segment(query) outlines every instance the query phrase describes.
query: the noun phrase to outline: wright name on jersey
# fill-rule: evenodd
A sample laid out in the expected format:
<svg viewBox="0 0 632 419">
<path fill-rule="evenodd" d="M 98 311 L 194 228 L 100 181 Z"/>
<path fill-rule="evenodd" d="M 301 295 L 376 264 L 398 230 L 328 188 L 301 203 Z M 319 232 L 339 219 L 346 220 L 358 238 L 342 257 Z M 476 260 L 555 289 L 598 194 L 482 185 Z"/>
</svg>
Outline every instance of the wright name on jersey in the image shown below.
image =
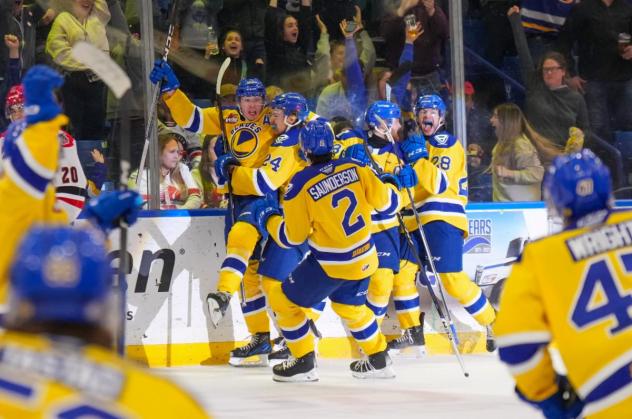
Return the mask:
<svg viewBox="0 0 632 419">
<path fill-rule="evenodd" d="M 501 297 L 499 315 L 494 327 L 502 361 L 507 363 L 520 391 L 530 400 L 541 401 L 558 391 L 547 345 L 552 341 L 556 342 L 567 369 L 569 381 L 585 404 L 583 414 L 590 418 L 628 418 L 632 412 L 632 211 L 609 213 L 604 223 L 595 226 L 566 230 L 558 234 L 527 244 L 520 261 L 514 265 Z"/>
</svg>

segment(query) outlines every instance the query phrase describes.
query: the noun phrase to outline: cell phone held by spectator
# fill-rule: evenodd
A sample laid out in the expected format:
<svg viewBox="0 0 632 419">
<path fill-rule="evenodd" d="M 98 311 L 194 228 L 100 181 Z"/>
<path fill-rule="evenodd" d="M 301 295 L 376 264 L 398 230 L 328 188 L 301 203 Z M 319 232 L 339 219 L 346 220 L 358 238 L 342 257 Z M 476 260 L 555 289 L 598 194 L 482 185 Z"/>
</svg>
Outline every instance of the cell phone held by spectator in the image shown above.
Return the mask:
<svg viewBox="0 0 632 419">
<path fill-rule="evenodd" d="M 625 53 L 625 49 L 632 44 L 632 36 L 628 33 L 619 33 L 618 36 L 618 51 L 621 56 Z"/>
<path fill-rule="evenodd" d="M 345 32 L 350 33 L 354 32 L 356 28 L 356 22 L 352 20 L 351 21 L 347 21 L 345 28 Z"/>
</svg>

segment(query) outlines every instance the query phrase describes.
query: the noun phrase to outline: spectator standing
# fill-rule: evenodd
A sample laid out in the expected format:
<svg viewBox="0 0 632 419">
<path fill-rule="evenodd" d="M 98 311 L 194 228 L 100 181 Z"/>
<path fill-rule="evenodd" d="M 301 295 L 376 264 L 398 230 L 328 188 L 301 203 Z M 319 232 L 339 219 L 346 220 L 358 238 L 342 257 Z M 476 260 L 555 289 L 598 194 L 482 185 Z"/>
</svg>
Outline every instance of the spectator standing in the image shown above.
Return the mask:
<svg viewBox="0 0 632 419">
<path fill-rule="evenodd" d="M 265 34 L 265 19 L 267 7 L 267 0 L 223 0 L 224 6 L 218 15 L 219 24 L 221 28 L 234 28 L 238 30 L 242 36 L 242 42 L 244 46 L 244 57 L 250 67 L 259 66 L 257 73 L 264 75 L 266 59 Z"/>
<path fill-rule="evenodd" d="M 385 19 L 382 30 L 386 45 L 385 54 L 388 65 L 392 68 L 397 67 L 405 42 L 405 27 L 404 16 L 413 14 L 424 30 L 424 35 L 414 42 L 414 50 L 411 82 L 418 96 L 427 93 L 437 93 L 441 88 L 441 80 L 438 68 L 443 64 L 442 51 L 443 44 L 448 38 L 449 31 L 447 17 L 441 8 L 435 5 L 435 0 L 402 0 L 394 14 Z"/>
<path fill-rule="evenodd" d="M 174 42 L 176 49 L 182 47 L 186 48 L 195 55 L 201 57 L 208 57 L 207 52 L 207 48 L 209 33 L 212 30 L 217 37 L 220 33 L 217 21 L 217 15 L 223 4 L 222 0 L 182 0 L 179 5 L 177 24 L 174 33 Z M 178 73 L 182 89 L 195 98 L 208 98 L 213 90 L 211 82 L 185 69 L 178 68 Z"/>
<path fill-rule="evenodd" d="M 47 40 L 46 51 L 65 75 L 65 82 L 62 88 L 62 93 L 65 111 L 72 123 L 71 131 L 76 139 L 80 142 L 84 140 L 103 140 L 105 136 L 106 88 L 103 82 L 90 70 L 72 57 L 71 50 L 74 44 L 80 41 L 87 41 L 104 52 L 109 54 L 109 44 L 106 35 L 106 27 L 110 19 L 110 14 L 105 0 L 73 0 L 69 11 L 61 12 L 54 21 Z"/>
<path fill-rule="evenodd" d="M 533 62 L 532 57 L 527 45 L 527 39 L 521 25 L 519 8 L 515 5 L 508 12 L 520 61 L 522 77 L 526 87 L 525 115 L 536 131 L 560 146 L 565 146 L 570 127 L 576 127 L 587 133 L 589 129 L 588 113 L 584 99 L 580 93 L 568 86 L 567 73 L 567 64 L 564 56 L 557 52 L 551 51 L 545 53 L 536 68 Z"/>
<path fill-rule="evenodd" d="M 4 76 L 4 80 L 0 85 L 0 103 L 5 103 L 5 99 L 10 89 L 14 86 L 20 83 L 21 75 L 21 63 L 19 49 L 19 38 L 13 34 L 4 35 L 4 44 L 8 50 L 8 60 Z M 0 116 L 0 130 L 4 130 L 10 122 L 8 115 L 4 114 Z"/>
<path fill-rule="evenodd" d="M 498 106 L 494 111 L 491 119 L 491 123 L 495 130 L 497 138 L 497 145 L 493 148 L 491 165 L 493 186 L 493 200 L 498 202 L 515 201 L 541 201 L 541 184 L 546 166 L 541 161 L 550 162 L 559 152 L 551 142 L 540 135 L 532 128 L 517 105 L 510 103 L 506 103 Z"/>
<path fill-rule="evenodd" d="M 311 63 L 308 58 L 308 47 L 311 41 L 312 29 L 311 0 L 302 0 L 298 18 L 288 14 L 284 10 L 277 8 L 277 0 L 270 0 L 269 6 L 266 13 L 266 49 L 268 58 L 267 67 L 267 84 L 273 84 L 278 85 L 286 91 L 295 91 L 309 97 L 311 86 Z"/>
<path fill-rule="evenodd" d="M 619 34 L 632 34 L 632 6 L 625 0 L 582 0 L 579 4 L 575 5 L 560 32 L 557 44 L 557 48 L 568 57 L 573 46 L 577 45 L 578 61 L 578 73 L 568 81 L 570 86 L 585 94 L 591 129 L 607 141 L 612 141 L 612 130 L 632 130 L 632 55 L 632 44 L 618 44 Z"/>
<path fill-rule="evenodd" d="M 315 17 L 320 31 L 320 35 L 317 46 L 314 63 L 314 75 L 313 79 L 314 83 L 317 88 L 340 80 L 340 73 L 343 69 L 345 57 L 345 42 L 330 34 L 328 27 L 323 21 L 318 13 Z M 356 6 L 355 11 L 355 15 L 348 21 L 353 21 L 358 29 L 355 33 L 359 36 L 356 39 L 356 48 L 359 52 L 359 58 L 365 78 L 372 73 L 376 60 L 376 52 L 372 39 L 364 27 L 360 8 Z M 340 22 L 334 31 L 341 33 L 339 28 Z"/>
<path fill-rule="evenodd" d="M 553 1 L 547 0 L 521 0 L 521 16 L 522 26 L 527 36 L 527 41 L 534 61 L 540 61 L 541 57 L 549 50 L 552 49 L 562 27 L 574 4 L 578 3 L 578 0 Z"/>
</svg>

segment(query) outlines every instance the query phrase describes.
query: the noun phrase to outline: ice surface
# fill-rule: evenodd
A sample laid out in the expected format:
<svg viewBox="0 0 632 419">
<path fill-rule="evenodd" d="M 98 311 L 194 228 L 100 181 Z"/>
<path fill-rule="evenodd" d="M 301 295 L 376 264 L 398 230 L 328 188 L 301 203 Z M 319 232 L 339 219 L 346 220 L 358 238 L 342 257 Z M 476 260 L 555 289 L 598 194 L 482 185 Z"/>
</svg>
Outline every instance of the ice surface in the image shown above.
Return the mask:
<svg viewBox="0 0 632 419">
<path fill-rule="evenodd" d="M 191 392 L 215 418 L 321 418 L 373 418 L 386 417 L 390 419 L 426 418 L 485 419 L 516 419 L 541 417 L 537 411 L 518 401 L 513 391 L 513 382 L 505 366 L 493 355 L 471 355 L 463 357 L 471 377 L 464 378 L 453 355 L 429 356 L 421 360 L 394 358 L 394 367 L 398 377 L 390 380 L 360 380 L 352 378 L 348 368 L 349 360 L 320 359 L 318 369 L 320 381 L 316 383 L 273 383 L 270 368 L 237 368 L 226 366 L 185 367 L 154 369 L 159 374 L 173 379 Z"/>
</svg>

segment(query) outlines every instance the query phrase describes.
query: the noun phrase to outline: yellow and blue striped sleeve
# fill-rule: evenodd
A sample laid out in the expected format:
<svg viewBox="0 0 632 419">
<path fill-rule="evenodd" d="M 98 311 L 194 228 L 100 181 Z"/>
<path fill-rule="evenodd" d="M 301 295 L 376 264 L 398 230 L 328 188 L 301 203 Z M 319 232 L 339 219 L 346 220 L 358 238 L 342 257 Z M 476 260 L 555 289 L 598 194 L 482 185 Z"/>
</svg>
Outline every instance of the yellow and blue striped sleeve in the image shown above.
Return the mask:
<svg viewBox="0 0 632 419">
<path fill-rule="evenodd" d="M 284 217 L 278 216 L 271 217 L 266 226 L 268 231 L 275 241 L 280 246 L 284 248 L 288 248 L 300 245 L 306 241 L 309 236 L 311 229 L 311 222 L 304 191 L 299 192 L 283 202 L 283 209 Z"/>
<path fill-rule="evenodd" d="M 434 165 L 428 159 L 420 159 L 414 164 L 413 168 L 418 176 L 419 181 L 417 187 L 424 189 L 429 195 L 438 195 L 448 190 L 449 182 L 448 176 L 445 171 L 440 169 Z"/>
<path fill-rule="evenodd" d="M 364 141 L 362 135 L 358 132 L 354 130 L 347 130 L 342 132 L 336 137 L 334 141 L 333 156 L 334 159 L 339 159 L 344 150 L 349 147 L 356 144 L 362 144 Z"/>
<path fill-rule="evenodd" d="M 538 402 L 550 397 L 558 391 L 556 376 L 548 349 L 548 345 L 552 338 L 537 279 L 534 274 L 532 265 L 534 256 L 527 245 L 520 261 L 514 265 L 511 273 L 505 285 L 501 298 L 498 316 L 494 326 L 501 361 L 505 363 L 516 380 L 516 384 L 521 393 L 529 400 Z"/>
<path fill-rule="evenodd" d="M 378 214 L 389 215 L 394 215 L 402 208 L 403 202 L 402 197 L 397 189 L 394 185 L 383 183 L 372 170 L 367 167 L 357 167 L 361 177 L 367 201 L 371 204 Z"/>
<path fill-rule="evenodd" d="M 49 121 L 41 122 L 31 125 L 12 125 L 9 130 L 4 143 L 3 154 L 4 171 L 9 179 L 21 190 L 32 198 L 43 201 L 46 190 L 51 183 L 58 165 L 60 146 L 57 135 L 58 131 L 62 125 L 66 124 L 68 120 L 65 116 L 61 115 Z"/>
<path fill-rule="evenodd" d="M 283 134 L 277 138 L 270 149 L 270 153 L 261 167 L 257 168 L 250 168 L 243 166 L 239 166 L 234 169 L 231 176 L 231 185 L 235 194 L 240 195 L 255 195 L 262 196 L 272 193 L 288 182 L 300 167 L 296 150 L 298 142 L 298 135 L 287 135 Z"/>
<path fill-rule="evenodd" d="M 165 96 L 165 102 L 169 108 L 173 118 L 178 125 L 191 132 L 199 134 L 214 135 L 222 134 L 219 119 L 219 111 L 217 107 L 201 108 L 193 104 L 183 92 L 178 89 L 170 96 Z"/>
</svg>

